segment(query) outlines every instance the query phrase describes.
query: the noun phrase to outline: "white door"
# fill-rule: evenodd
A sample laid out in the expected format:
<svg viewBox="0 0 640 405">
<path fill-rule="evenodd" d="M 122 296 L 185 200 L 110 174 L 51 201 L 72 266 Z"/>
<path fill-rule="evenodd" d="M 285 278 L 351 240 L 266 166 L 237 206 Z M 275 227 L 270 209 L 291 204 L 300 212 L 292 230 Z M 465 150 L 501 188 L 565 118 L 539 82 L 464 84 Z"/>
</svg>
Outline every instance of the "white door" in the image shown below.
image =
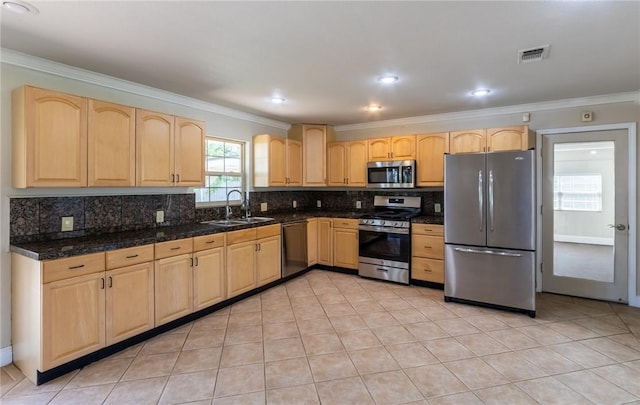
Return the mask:
<svg viewBox="0 0 640 405">
<path fill-rule="evenodd" d="M 628 302 L 629 202 L 629 178 L 628 131 L 621 129 L 551 134 L 542 135 L 542 291 L 619 302 Z"/>
</svg>

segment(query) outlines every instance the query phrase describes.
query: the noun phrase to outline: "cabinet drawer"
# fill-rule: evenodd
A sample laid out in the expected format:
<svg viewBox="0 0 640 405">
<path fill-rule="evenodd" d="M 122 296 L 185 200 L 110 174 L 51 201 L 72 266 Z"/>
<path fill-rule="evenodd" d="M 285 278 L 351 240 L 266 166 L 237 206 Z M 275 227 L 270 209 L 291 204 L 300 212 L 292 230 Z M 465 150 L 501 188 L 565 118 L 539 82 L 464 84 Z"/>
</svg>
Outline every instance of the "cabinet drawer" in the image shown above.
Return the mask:
<svg viewBox="0 0 640 405">
<path fill-rule="evenodd" d="M 43 283 L 45 283 L 98 272 L 105 270 L 105 252 L 98 253 L 53 260 L 43 262 Z"/>
<path fill-rule="evenodd" d="M 225 243 L 225 233 L 214 234 L 201 236 L 193 238 L 193 251 L 199 251 L 219 247 L 223 247 Z"/>
<path fill-rule="evenodd" d="M 358 221 L 357 219 L 335 218 L 333 220 L 333 224 L 334 228 L 358 229 Z"/>
<path fill-rule="evenodd" d="M 227 246 L 231 245 L 244 242 L 251 241 L 256 239 L 256 228 L 251 228 L 245 229 L 235 231 L 227 232 Z"/>
<path fill-rule="evenodd" d="M 411 278 L 426 281 L 438 283 L 444 283 L 444 264 L 443 260 L 439 260 L 416 257 L 412 257 Z"/>
<path fill-rule="evenodd" d="M 281 231 L 281 225 L 279 224 L 275 224 L 273 225 L 269 225 L 256 228 L 256 238 L 259 239 L 265 238 L 267 237 L 280 235 Z"/>
<path fill-rule="evenodd" d="M 155 244 L 155 259 L 160 259 L 164 258 L 192 252 L 193 248 L 193 243 L 192 238 L 186 238 L 177 240 L 158 243 Z"/>
<path fill-rule="evenodd" d="M 106 253 L 106 269 L 112 269 L 119 268 L 131 265 L 147 262 L 154 260 L 154 245 L 144 245 L 146 246 L 141 246 L 111 251 Z"/>
<path fill-rule="evenodd" d="M 443 259 L 444 255 L 444 238 L 441 236 L 412 235 L 412 255 L 415 256 L 439 259 Z"/>
<path fill-rule="evenodd" d="M 425 224 L 412 224 L 412 234 L 430 235 L 443 236 L 444 234 L 444 229 L 443 225 Z"/>
</svg>

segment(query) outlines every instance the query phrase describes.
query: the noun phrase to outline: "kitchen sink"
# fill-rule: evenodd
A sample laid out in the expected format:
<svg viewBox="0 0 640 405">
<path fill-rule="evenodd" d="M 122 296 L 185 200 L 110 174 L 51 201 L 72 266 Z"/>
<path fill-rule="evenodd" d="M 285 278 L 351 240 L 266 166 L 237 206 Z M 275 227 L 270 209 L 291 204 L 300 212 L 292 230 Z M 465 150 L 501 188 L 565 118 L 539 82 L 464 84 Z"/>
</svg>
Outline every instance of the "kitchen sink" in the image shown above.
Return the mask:
<svg viewBox="0 0 640 405">
<path fill-rule="evenodd" d="M 243 220 L 226 220 L 222 219 L 224 220 L 217 220 L 205 221 L 201 222 L 201 224 L 205 224 L 217 226 L 229 227 L 233 226 L 244 225 L 249 223 Z"/>
<path fill-rule="evenodd" d="M 270 221 L 274 220 L 274 218 L 268 217 L 251 217 L 247 218 L 243 218 L 242 221 L 244 221 L 246 223 L 257 223 Z"/>
<path fill-rule="evenodd" d="M 227 219 L 206 221 L 200 222 L 203 224 L 225 227 L 229 227 L 257 223 L 265 222 L 274 220 L 273 218 L 267 217 L 248 217 L 250 218 L 233 219 L 225 220 Z"/>
</svg>

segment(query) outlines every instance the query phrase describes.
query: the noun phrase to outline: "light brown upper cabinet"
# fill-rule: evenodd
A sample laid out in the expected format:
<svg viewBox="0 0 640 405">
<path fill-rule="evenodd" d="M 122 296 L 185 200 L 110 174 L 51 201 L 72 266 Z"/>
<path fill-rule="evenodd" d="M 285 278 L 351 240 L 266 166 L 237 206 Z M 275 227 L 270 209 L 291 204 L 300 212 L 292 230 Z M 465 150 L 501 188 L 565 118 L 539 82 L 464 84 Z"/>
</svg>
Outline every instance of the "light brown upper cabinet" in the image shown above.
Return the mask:
<svg viewBox="0 0 640 405">
<path fill-rule="evenodd" d="M 533 132 L 528 129 L 528 126 L 517 126 L 515 127 L 495 128 L 454 132 L 450 132 L 450 153 L 494 152 L 512 150 L 525 150 L 534 147 L 535 138 Z"/>
<path fill-rule="evenodd" d="M 433 134 L 420 134 L 416 136 L 417 174 L 417 186 L 444 186 L 444 154 L 449 152 L 449 133 L 435 133 Z"/>
<path fill-rule="evenodd" d="M 366 186 L 367 143 L 366 139 L 357 141 L 335 142 L 329 143 L 327 147 L 328 186 L 341 186 L 362 187 Z"/>
<path fill-rule="evenodd" d="M 87 187 L 87 98 L 42 89 L 29 86 L 23 86 L 12 91 L 12 186 L 17 188 L 36 187 Z"/>
<path fill-rule="evenodd" d="M 449 141 L 450 154 L 463 153 L 474 153 L 486 151 L 486 129 L 479 129 L 477 130 L 473 130 L 450 132 Z"/>
<path fill-rule="evenodd" d="M 302 142 L 266 134 L 253 136 L 253 183 L 254 187 L 284 186 L 302 186 Z"/>
<path fill-rule="evenodd" d="M 136 114 L 136 186 L 204 186 L 204 141 L 205 127 L 204 123 L 160 113 L 137 109 Z"/>
<path fill-rule="evenodd" d="M 135 108 L 96 100 L 88 99 L 88 186 L 103 187 L 115 186 L 122 187 L 135 186 Z"/>
<path fill-rule="evenodd" d="M 302 163 L 303 169 L 302 186 L 308 186 L 321 187 L 327 185 L 326 149 L 327 143 L 335 140 L 335 135 L 333 127 L 325 125 L 294 124 L 290 127 L 288 138 L 300 141 L 302 142 Z"/>
<path fill-rule="evenodd" d="M 204 186 L 204 154 L 206 127 L 204 122 L 189 119 L 180 117 L 175 117 L 175 161 L 174 163 L 175 185 L 181 187 L 200 187 Z"/>
<path fill-rule="evenodd" d="M 407 135 L 405 136 L 399 136 L 384 138 L 376 138 L 368 140 L 368 159 L 370 162 L 375 161 L 408 160 L 412 160 L 416 158 L 416 140 L 414 135 Z"/>
<path fill-rule="evenodd" d="M 529 130 L 528 126 L 515 126 L 517 127 L 496 128 L 488 129 L 486 130 L 487 138 L 487 151 L 494 152 L 512 150 L 527 150 L 534 147 L 535 139 L 534 132 Z"/>
</svg>

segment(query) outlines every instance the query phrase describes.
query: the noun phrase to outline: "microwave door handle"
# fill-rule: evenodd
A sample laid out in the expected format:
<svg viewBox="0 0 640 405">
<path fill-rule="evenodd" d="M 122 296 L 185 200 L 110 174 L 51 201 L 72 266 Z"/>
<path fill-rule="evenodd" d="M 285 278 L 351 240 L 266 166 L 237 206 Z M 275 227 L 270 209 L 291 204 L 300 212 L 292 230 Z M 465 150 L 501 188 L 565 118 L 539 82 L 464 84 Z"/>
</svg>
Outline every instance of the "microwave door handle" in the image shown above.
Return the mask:
<svg viewBox="0 0 640 405">
<path fill-rule="evenodd" d="M 481 170 L 479 171 L 478 172 L 478 200 L 479 212 L 480 232 L 483 232 L 483 181 L 483 177 L 482 170 Z"/>
</svg>

